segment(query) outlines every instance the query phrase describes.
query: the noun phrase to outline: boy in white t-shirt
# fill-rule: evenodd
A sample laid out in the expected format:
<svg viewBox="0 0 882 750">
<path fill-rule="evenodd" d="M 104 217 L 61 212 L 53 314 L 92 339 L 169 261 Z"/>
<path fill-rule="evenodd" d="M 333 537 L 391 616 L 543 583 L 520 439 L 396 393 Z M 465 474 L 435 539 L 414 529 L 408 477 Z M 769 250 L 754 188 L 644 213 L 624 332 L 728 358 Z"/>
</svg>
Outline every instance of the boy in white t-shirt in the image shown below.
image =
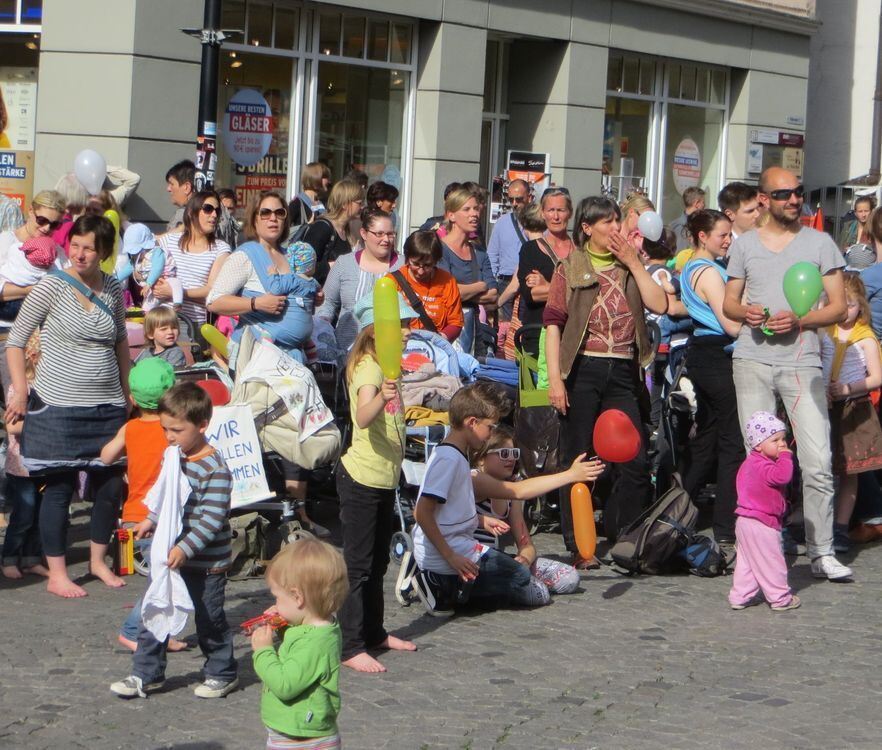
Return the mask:
<svg viewBox="0 0 882 750">
<path fill-rule="evenodd" d="M 489 382 L 480 382 L 460 389 L 451 400 L 449 414 L 451 429 L 446 439 L 433 452 L 428 462 L 415 509 L 414 556 L 420 572 L 413 578 L 416 591 L 431 616 L 452 615 L 454 605 L 480 598 L 494 604 L 537 605 L 541 603 L 531 592 L 529 568 L 505 554 L 476 541 L 472 534 L 480 526 L 495 535 L 508 532 L 508 523 L 476 512 L 476 501 L 491 497 L 527 500 L 571 483 L 593 481 L 602 473 L 604 466 L 596 461 L 584 461 L 585 454 L 580 455 L 568 470 L 551 476 L 537 477 L 519 482 L 502 482 L 482 473 L 472 474 L 467 453 L 481 448 L 487 441 L 498 420 L 510 411 L 510 403 L 499 387 Z"/>
</svg>

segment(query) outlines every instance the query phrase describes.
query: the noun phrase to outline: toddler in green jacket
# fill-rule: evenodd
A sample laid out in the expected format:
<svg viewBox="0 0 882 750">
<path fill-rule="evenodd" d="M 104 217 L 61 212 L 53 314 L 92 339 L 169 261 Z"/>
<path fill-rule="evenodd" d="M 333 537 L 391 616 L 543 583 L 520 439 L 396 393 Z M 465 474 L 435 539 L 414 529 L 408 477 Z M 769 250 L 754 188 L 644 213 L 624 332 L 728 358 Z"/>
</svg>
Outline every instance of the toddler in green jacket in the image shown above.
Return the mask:
<svg viewBox="0 0 882 750">
<path fill-rule="evenodd" d="M 253 660 L 255 672 L 263 683 L 261 715 L 268 732 L 267 750 L 291 749 L 328 750 L 341 747 L 336 721 L 340 708 L 338 681 L 342 645 L 340 628 L 333 617 L 348 594 L 348 576 L 343 556 L 329 544 L 313 539 L 298 541 L 283 548 L 273 559 L 265 575 L 276 603 L 272 609 L 288 623 L 277 652 L 273 647 L 273 629 L 267 624 L 252 633 Z"/>
</svg>

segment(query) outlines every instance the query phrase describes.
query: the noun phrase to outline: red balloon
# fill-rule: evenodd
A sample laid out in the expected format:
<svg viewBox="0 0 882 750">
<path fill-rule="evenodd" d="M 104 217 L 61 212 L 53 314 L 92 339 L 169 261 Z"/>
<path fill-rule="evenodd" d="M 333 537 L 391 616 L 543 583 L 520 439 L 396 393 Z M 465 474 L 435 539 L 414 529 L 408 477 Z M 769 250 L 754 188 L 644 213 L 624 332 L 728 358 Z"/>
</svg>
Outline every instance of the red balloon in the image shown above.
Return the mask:
<svg viewBox="0 0 882 750">
<path fill-rule="evenodd" d="M 207 392 L 210 398 L 213 406 L 223 406 L 229 403 L 231 396 L 229 391 L 225 384 L 217 380 L 199 380 L 195 381 L 197 385 Z"/>
<path fill-rule="evenodd" d="M 614 463 L 625 463 L 635 459 L 640 450 L 642 441 L 640 434 L 626 414 L 619 409 L 610 409 L 601 413 L 595 423 L 593 434 L 593 445 L 595 453 L 605 462 Z"/>
</svg>

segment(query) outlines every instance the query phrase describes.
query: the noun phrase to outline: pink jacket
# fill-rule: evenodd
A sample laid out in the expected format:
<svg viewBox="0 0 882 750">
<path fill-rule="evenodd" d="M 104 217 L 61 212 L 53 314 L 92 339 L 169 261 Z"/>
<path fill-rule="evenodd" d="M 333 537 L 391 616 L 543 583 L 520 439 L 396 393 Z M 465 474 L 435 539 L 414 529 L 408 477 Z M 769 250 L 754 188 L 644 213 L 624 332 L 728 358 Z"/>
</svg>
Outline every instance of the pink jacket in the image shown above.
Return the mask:
<svg viewBox="0 0 882 750">
<path fill-rule="evenodd" d="M 781 453 L 776 461 L 768 458 L 758 451 L 754 450 L 748 456 L 739 469 L 736 480 L 737 498 L 736 516 L 755 518 L 770 527 L 780 530 L 787 506 L 784 490 L 791 480 L 793 473 L 793 456 L 789 451 Z"/>
</svg>

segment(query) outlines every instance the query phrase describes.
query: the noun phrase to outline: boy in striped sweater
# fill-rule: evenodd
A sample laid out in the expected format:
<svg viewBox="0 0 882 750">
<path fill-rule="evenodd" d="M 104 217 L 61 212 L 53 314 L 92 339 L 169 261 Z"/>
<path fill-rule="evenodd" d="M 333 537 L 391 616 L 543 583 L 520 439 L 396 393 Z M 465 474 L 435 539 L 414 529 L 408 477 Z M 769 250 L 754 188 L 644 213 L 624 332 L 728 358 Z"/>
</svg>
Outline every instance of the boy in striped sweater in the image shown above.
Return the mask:
<svg viewBox="0 0 882 750">
<path fill-rule="evenodd" d="M 231 531 L 229 520 L 232 478 L 223 458 L 204 438 L 212 413 L 211 402 L 206 392 L 195 384 L 184 382 L 173 387 L 160 398 L 158 409 L 161 424 L 169 445 L 180 447 L 182 454 L 182 470 L 192 489 L 183 511 L 182 531 L 168 557 L 168 568 L 179 570 L 193 603 L 199 645 L 206 659 L 204 669 L 205 681 L 194 690 L 196 697 L 217 698 L 225 696 L 238 686 L 237 667 L 233 652 L 233 637 L 224 613 L 226 571 L 231 563 Z M 162 689 L 165 679 L 167 641 L 158 642 L 142 623 L 134 656 L 132 675 L 111 685 L 111 691 L 122 697 L 146 697 L 146 693 Z M 136 539 L 149 534 L 155 526 L 156 518 L 149 517 L 135 527 Z"/>
</svg>

